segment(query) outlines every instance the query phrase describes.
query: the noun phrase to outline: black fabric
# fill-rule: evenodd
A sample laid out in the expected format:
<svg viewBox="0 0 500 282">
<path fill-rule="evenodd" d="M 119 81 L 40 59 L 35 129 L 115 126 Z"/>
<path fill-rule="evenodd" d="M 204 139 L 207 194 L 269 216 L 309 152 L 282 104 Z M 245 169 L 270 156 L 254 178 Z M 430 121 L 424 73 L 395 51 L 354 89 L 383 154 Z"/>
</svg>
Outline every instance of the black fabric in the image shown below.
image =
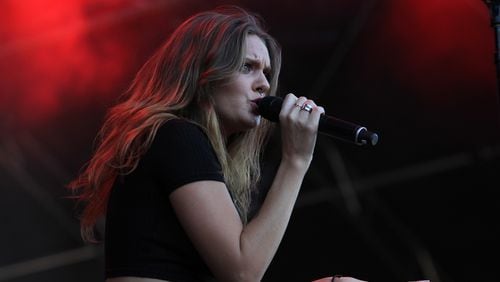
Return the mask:
<svg viewBox="0 0 500 282">
<path fill-rule="evenodd" d="M 137 168 L 130 174 L 117 178 L 110 196 L 107 209 L 105 237 L 106 277 L 132 276 L 153 278 L 174 281 L 215 281 L 207 267 L 191 243 L 177 219 L 170 204 L 169 196 L 172 191 L 185 184 L 201 180 L 224 181 L 220 164 L 207 136 L 198 126 L 181 119 L 175 119 L 167 122 L 159 128 L 151 147 L 142 158 Z"/>
</svg>

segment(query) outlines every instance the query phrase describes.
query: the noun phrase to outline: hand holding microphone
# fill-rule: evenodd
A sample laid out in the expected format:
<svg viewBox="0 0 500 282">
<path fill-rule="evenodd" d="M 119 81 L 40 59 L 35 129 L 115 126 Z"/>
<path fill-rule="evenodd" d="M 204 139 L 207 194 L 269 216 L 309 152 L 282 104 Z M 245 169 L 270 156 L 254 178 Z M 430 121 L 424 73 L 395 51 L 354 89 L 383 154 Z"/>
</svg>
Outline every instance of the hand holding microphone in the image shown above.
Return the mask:
<svg viewBox="0 0 500 282">
<path fill-rule="evenodd" d="M 283 99 L 275 117 L 276 121 L 280 120 L 282 153 L 283 159 L 287 162 L 296 165 L 308 167 L 311 163 L 316 142 L 320 116 L 325 113 L 323 107 L 316 107 L 315 102 L 304 97 L 297 97 L 291 93 Z M 257 104 L 262 106 L 262 103 L 257 102 Z M 264 116 L 259 112 L 263 118 L 267 118 Z M 259 106 L 258 109 L 262 108 Z"/>
<path fill-rule="evenodd" d="M 351 143 L 358 145 L 364 145 L 375 146 L 378 142 L 378 134 L 367 130 L 367 128 L 356 124 L 333 117 L 322 114 L 320 118 L 318 129 L 319 133 L 323 134 Z M 279 122 L 279 115 L 283 102 L 282 98 L 274 96 L 267 96 L 257 101 L 259 114 L 266 119 L 275 122 Z M 301 108 L 301 110 L 311 112 L 312 108 L 309 104 L 304 104 Z"/>
</svg>

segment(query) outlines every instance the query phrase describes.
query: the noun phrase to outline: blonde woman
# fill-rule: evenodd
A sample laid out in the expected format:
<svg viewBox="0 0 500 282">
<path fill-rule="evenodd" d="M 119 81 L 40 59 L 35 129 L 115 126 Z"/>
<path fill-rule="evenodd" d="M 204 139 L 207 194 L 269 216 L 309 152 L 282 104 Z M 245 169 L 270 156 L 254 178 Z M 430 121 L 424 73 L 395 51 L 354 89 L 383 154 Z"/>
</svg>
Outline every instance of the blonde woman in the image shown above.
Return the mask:
<svg viewBox="0 0 500 282">
<path fill-rule="evenodd" d="M 282 138 L 282 159 L 267 195 L 255 216 L 249 217 L 251 193 L 260 179 L 260 154 L 271 128 L 268 122 L 260 118 L 256 101 L 266 95 L 275 95 L 281 61 L 280 47 L 272 37 L 265 32 L 258 17 L 238 7 L 221 7 L 214 10 L 196 14 L 180 25 L 161 48 L 148 60 L 138 73 L 124 99 L 110 110 L 99 134 L 99 142 L 94 154 L 79 176 L 69 185 L 84 208 L 81 219 L 82 236 L 91 242 L 94 238 L 92 231 L 97 220 L 105 215 L 106 222 L 105 238 L 106 280 L 112 282 L 179 281 L 258 281 L 262 279 L 283 237 L 305 174 L 311 162 L 316 139 L 319 117 L 325 110 L 307 98 L 286 94 L 280 114 L 280 127 Z"/>
</svg>

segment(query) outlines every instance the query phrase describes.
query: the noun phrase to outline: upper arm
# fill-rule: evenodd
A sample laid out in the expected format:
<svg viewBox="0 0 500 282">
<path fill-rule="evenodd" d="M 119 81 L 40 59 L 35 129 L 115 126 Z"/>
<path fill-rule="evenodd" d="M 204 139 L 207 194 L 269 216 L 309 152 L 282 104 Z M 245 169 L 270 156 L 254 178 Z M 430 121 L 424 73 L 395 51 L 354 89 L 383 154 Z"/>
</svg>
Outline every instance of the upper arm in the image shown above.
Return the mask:
<svg viewBox="0 0 500 282">
<path fill-rule="evenodd" d="M 178 219 L 200 255 L 219 280 L 227 280 L 231 278 L 227 270 L 235 271 L 241 266 L 240 237 L 243 225 L 225 183 L 220 164 L 208 139 L 198 127 L 183 121 L 169 121 L 169 122 L 159 130 L 148 153 L 147 160 L 151 167 L 155 178 L 168 194 L 171 205 Z"/>
<path fill-rule="evenodd" d="M 243 227 L 242 223 L 225 184 L 217 181 L 197 181 L 182 186 L 175 190 L 170 195 L 170 202 L 180 222 L 197 250 L 205 262 L 218 279 L 225 280 L 233 275 L 227 272 L 229 270 L 233 271 L 238 269 L 237 265 L 240 258 L 240 237 Z"/>
</svg>

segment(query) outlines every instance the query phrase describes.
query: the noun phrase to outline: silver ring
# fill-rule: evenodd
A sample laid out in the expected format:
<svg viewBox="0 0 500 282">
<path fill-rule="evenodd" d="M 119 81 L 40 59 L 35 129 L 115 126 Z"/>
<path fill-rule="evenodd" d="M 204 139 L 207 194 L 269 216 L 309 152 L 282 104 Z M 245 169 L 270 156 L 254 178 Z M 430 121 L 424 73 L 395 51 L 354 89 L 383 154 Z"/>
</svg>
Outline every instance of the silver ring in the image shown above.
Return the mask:
<svg viewBox="0 0 500 282">
<path fill-rule="evenodd" d="M 309 112 L 309 113 L 312 112 L 313 107 L 309 104 L 306 103 L 302 105 L 301 110 L 303 110 Z"/>
</svg>

